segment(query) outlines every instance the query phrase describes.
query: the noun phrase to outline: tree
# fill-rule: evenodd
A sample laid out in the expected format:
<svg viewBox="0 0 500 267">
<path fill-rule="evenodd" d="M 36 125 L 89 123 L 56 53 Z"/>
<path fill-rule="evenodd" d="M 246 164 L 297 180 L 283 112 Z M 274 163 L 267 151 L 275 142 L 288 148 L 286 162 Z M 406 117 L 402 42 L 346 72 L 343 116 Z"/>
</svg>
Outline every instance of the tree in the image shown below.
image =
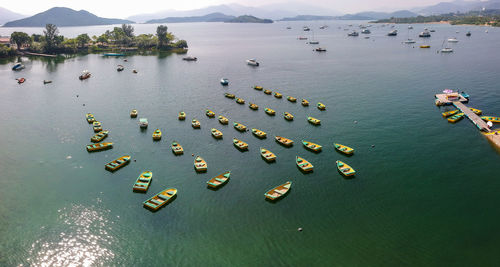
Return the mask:
<svg viewBox="0 0 500 267">
<path fill-rule="evenodd" d="M 132 25 L 128 24 L 122 24 L 122 30 L 125 35 L 130 38 L 133 38 L 134 36 L 133 31 L 134 33 L 134 29 Z"/>
<path fill-rule="evenodd" d="M 168 31 L 168 27 L 164 25 L 161 25 L 157 27 L 157 29 L 156 33 L 158 40 L 158 47 L 161 48 L 167 45 L 169 41 L 167 37 Z"/>
<path fill-rule="evenodd" d="M 99 37 L 97 37 L 96 41 L 100 43 L 107 43 L 109 42 L 108 37 L 109 39 L 108 35 L 104 34 L 100 35 Z"/>
<path fill-rule="evenodd" d="M 54 50 L 63 40 L 58 36 L 59 32 L 57 26 L 53 24 L 46 24 L 45 30 L 42 32 L 44 32 L 45 40 L 45 48 L 47 52 L 50 52 Z"/>
<path fill-rule="evenodd" d="M 179 48 L 183 49 L 188 48 L 187 41 L 185 40 L 180 40 L 176 42 L 175 45 L 178 49 Z"/>
<path fill-rule="evenodd" d="M 32 40 L 32 42 L 42 42 L 43 40 L 43 36 L 39 34 L 32 34 L 31 38 Z"/>
<path fill-rule="evenodd" d="M 78 44 L 78 47 L 83 47 L 91 41 L 90 36 L 89 38 L 88 34 L 81 34 L 77 36 L 76 40 Z"/>
<path fill-rule="evenodd" d="M 150 48 L 154 46 L 157 43 L 156 38 L 156 37 L 151 34 L 141 34 L 136 37 L 135 38 L 135 42 L 139 48 Z"/>
<path fill-rule="evenodd" d="M 21 49 L 22 45 L 31 43 L 31 39 L 29 35 L 27 33 L 21 32 L 14 32 L 11 34 L 10 41 L 11 43 L 15 43 L 17 47 L 17 49 Z"/>
</svg>

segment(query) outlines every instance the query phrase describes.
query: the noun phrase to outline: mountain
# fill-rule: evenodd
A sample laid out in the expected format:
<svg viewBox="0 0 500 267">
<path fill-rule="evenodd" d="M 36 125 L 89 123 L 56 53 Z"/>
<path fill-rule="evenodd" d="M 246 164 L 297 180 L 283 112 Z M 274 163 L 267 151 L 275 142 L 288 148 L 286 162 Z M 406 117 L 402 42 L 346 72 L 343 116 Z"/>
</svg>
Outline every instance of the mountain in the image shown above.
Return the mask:
<svg viewBox="0 0 500 267">
<path fill-rule="evenodd" d="M 468 1 L 459 0 L 451 2 L 441 2 L 435 5 L 425 7 L 421 8 L 417 8 L 412 10 L 422 15 L 436 15 L 441 14 L 456 13 L 458 12 L 463 13 L 471 11 L 478 11 L 482 9 L 500 9 L 500 0 L 478 1 Z"/>
<path fill-rule="evenodd" d="M 308 15 L 297 15 L 299 16 L 291 17 L 286 17 L 281 19 L 281 21 L 309 21 L 326 20 L 332 20 L 336 18 L 333 16 L 326 16 Z"/>
<path fill-rule="evenodd" d="M 26 17 L 26 16 L 16 13 L 4 8 L 0 7 L 0 25 L 1 25 L 9 21 L 16 20 Z"/>
<path fill-rule="evenodd" d="M 269 19 L 261 19 L 254 16 L 248 15 L 243 15 L 224 22 L 231 23 L 273 23 L 273 20 Z"/>
<path fill-rule="evenodd" d="M 101 18 L 84 10 L 77 11 L 69 8 L 59 7 L 55 7 L 48 10 L 30 17 L 9 22 L 4 25 L 4 27 L 43 27 L 47 24 L 54 24 L 59 27 L 66 26 L 79 26 L 100 25 L 104 25 L 128 23 L 134 23 L 133 21 L 118 19 Z"/>
<path fill-rule="evenodd" d="M 222 13 L 216 12 L 217 13 L 213 13 L 202 16 L 180 17 L 168 17 L 161 19 L 155 19 L 147 21 L 146 23 L 169 23 L 202 22 L 223 22 L 228 21 L 235 18 L 235 16 L 229 16 Z"/>
<path fill-rule="evenodd" d="M 348 20 L 372 20 L 387 19 L 393 17 L 398 18 L 415 17 L 419 15 L 415 13 L 407 10 L 399 10 L 401 11 L 396 11 L 391 13 L 381 12 L 362 12 L 354 14 L 348 14 L 338 17 L 337 18 L 337 19 Z"/>
</svg>

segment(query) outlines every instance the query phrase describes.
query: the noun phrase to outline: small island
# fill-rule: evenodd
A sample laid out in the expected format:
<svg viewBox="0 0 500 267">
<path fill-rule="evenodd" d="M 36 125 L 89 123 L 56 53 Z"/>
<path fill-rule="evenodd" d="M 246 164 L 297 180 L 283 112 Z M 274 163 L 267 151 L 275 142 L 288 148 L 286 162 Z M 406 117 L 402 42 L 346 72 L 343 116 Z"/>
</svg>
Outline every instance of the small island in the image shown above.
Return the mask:
<svg viewBox="0 0 500 267">
<path fill-rule="evenodd" d="M 425 23 L 448 23 L 452 25 L 478 25 L 487 26 L 500 27 L 500 10 L 486 10 L 482 11 L 472 11 L 465 13 L 451 13 L 438 15 L 409 17 L 403 18 L 398 18 L 392 17 L 388 19 L 383 19 L 371 22 L 374 23 L 391 23 L 402 24 Z"/>
<path fill-rule="evenodd" d="M 248 15 L 242 15 L 244 16 L 239 16 L 235 18 L 225 21 L 227 23 L 273 23 L 273 20 L 269 19 L 261 19 L 254 16 Z"/>
</svg>

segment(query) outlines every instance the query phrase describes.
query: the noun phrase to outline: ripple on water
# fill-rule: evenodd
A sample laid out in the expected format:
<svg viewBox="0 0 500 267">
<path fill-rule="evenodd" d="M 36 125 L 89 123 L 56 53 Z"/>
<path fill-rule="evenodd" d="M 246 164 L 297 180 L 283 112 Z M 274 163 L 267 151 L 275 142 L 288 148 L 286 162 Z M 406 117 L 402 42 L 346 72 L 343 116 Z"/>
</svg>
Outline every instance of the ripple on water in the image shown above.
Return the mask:
<svg viewBox="0 0 500 267">
<path fill-rule="evenodd" d="M 109 219 L 109 211 L 101 209 L 93 205 L 89 207 L 82 205 L 74 204 L 59 211 L 60 215 L 57 221 L 54 225 L 48 225 L 42 228 L 43 236 L 32 243 L 27 261 L 32 266 L 87 266 L 102 265 L 110 261 L 114 258 L 115 254 L 111 248 L 117 239 L 111 235 L 112 227 L 114 222 Z"/>
</svg>

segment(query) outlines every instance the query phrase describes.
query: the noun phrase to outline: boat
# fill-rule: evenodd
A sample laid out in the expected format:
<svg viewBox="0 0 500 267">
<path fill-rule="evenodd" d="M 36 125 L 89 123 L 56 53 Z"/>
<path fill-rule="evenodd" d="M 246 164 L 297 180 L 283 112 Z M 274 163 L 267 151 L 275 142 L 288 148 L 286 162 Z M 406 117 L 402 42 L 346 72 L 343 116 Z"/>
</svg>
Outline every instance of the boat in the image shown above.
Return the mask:
<svg viewBox="0 0 500 267">
<path fill-rule="evenodd" d="M 287 100 L 291 102 L 296 102 L 297 99 L 296 98 L 291 96 L 287 96 Z"/>
<path fill-rule="evenodd" d="M 186 113 L 182 111 L 178 113 L 178 119 L 181 120 L 185 120 L 186 116 Z"/>
<path fill-rule="evenodd" d="M 253 103 L 249 103 L 249 108 L 253 110 L 258 110 L 258 105 L 257 105 Z"/>
<path fill-rule="evenodd" d="M 125 54 L 121 53 L 104 53 L 103 56 L 117 56 L 117 57 L 121 56 L 125 56 Z"/>
<path fill-rule="evenodd" d="M 323 25 L 318 28 L 320 29 L 324 29 L 328 28 L 328 25 Z"/>
<path fill-rule="evenodd" d="M 233 124 L 234 128 L 241 132 L 247 131 L 245 130 L 247 129 L 246 126 L 237 122 L 234 122 Z"/>
<path fill-rule="evenodd" d="M 93 152 L 100 151 L 112 148 L 113 147 L 113 143 L 111 142 L 107 142 L 103 143 L 99 143 L 88 145 L 87 144 L 86 148 L 88 152 Z"/>
<path fill-rule="evenodd" d="M 412 44 L 417 42 L 413 39 L 409 38 L 409 39 L 406 40 L 402 43 L 408 44 Z"/>
<path fill-rule="evenodd" d="M 468 94 L 463 91 L 459 94 L 462 95 L 465 99 L 469 100 L 470 98 L 469 94 Z"/>
<path fill-rule="evenodd" d="M 194 166 L 197 172 L 203 172 L 207 171 L 207 164 L 205 160 L 199 156 L 196 156 L 195 160 L 194 161 Z"/>
<path fill-rule="evenodd" d="M 219 117 L 218 115 L 218 120 L 221 124 L 226 125 L 228 124 L 228 119 L 225 117 L 221 115 Z"/>
<path fill-rule="evenodd" d="M 233 94 L 227 93 L 223 94 L 225 95 L 225 97 L 232 99 L 236 98 L 235 97 L 235 95 Z"/>
<path fill-rule="evenodd" d="M 26 67 L 21 63 L 16 63 L 12 68 L 12 70 L 16 71 L 24 69 Z"/>
<path fill-rule="evenodd" d="M 256 137 L 261 138 L 266 138 L 267 134 L 267 133 L 258 129 L 254 128 L 252 128 L 252 132 Z"/>
<path fill-rule="evenodd" d="M 254 66 L 258 66 L 260 65 L 259 62 L 256 61 L 256 59 L 249 59 L 247 60 L 246 61 L 247 65 Z"/>
<path fill-rule="evenodd" d="M 308 149 L 314 152 L 321 152 L 322 148 L 322 146 L 318 144 L 302 140 L 302 144 Z"/>
<path fill-rule="evenodd" d="M 302 99 L 301 102 L 302 106 L 309 106 L 309 101 L 305 100 L 307 99 Z"/>
<path fill-rule="evenodd" d="M 282 94 L 277 92 L 274 92 L 274 96 L 279 99 L 283 98 L 282 97 Z"/>
<path fill-rule="evenodd" d="M 356 172 L 355 171 L 354 169 L 345 163 L 339 160 L 337 160 L 336 163 L 338 171 L 343 175 L 347 177 L 352 176 L 354 176 Z"/>
<path fill-rule="evenodd" d="M 267 89 L 263 91 L 265 94 L 270 95 L 272 94 L 272 91 Z"/>
<path fill-rule="evenodd" d="M 208 186 L 212 188 L 217 188 L 223 185 L 229 181 L 230 177 L 230 171 L 225 172 L 207 181 Z"/>
<path fill-rule="evenodd" d="M 441 53 L 449 53 L 453 52 L 453 49 L 451 48 L 443 48 L 438 51 Z"/>
<path fill-rule="evenodd" d="M 27 80 L 23 77 L 15 79 L 17 80 L 18 84 L 21 84 L 25 82 Z"/>
<path fill-rule="evenodd" d="M 312 40 L 307 43 L 309 44 L 319 44 L 319 41 L 315 40 Z"/>
<path fill-rule="evenodd" d="M 420 48 L 429 48 L 432 46 L 428 45 L 421 45 Z"/>
<path fill-rule="evenodd" d="M 291 113 L 287 112 L 284 112 L 284 118 L 289 121 L 291 121 L 295 118 L 294 117 Z"/>
<path fill-rule="evenodd" d="M 206 116 L 210 118 L 211 118 L 215 117 L 215 113 L 212 111 L 207 109 L 206 112 Z"/>
<path fill-rule="evenodd" d="M 211 131 L 212 136 L 217 139 L 219 139 L 223 138 L 223 133 L 220 131 L 214 128 L 212 128 Z"/>
<path fill-rule="evenodd" d="M 124 66 L 122 65 L 118 65 L 117 67 L 117 71 L 121 72 L 122 71 L 124 70 Z"/>
<path fill-rule="evenodd" d="M 435 32 L 435 30 L 433 29 L 431 29 L 430 32 Z"/>
<path fill-rule="evenodd" d="M 306 37 L 300 36 L 296 39 L 301 40 L 306 40 L 309 38 Z"/>
<path fill-rule="evenodd" d="M 153 133 L 152 136 L 153 140 L 160 140 L 162 136 L 162 133 L 160 129 L 156 129 Z"/>
<path fill-rule="evenodd" d="M 460 113 L 456 114 L 452 116 L 447 119 L 449 122 L 454 123 L 460 120 L 464 117 L 465 114 L 463 113 Z"/>
<path fill-rule="evenodd" d="M 115 171 L 122 167 L 126 165 L 130 162 L 131 157 L 127 155 L 126 155 L 110 162 L 105 165 L 105 169 L 109 171 Z"/>
<path fill-rule="evenodd" d="M 308 122 L 314 125 L 319 125 L 321 124 L 321 120 L 308 116 L 307 119 Z"/>
<path fill-rule="evenodd" d="M 52 80 L 43 80 L 43 84 L 53 83 L 52 82 Z"/>
<path fill-rule="evenodd" d="M 460 111 L 457 109 L 455 110 L 447 111 L 442 113 L 442 116 L 446 118 L 452 115 L 454 115 L 458 113 Z"/>
<path fill-rule="evenodd" d="M 238 139 L 234 138 L 233 139 L 233 143 L 235 147 L 241 150 L 247 150 L 248 148 L 248 144 Z"/>
<path fill-rule="evenodd" d="M 310 28 L 306 26 L 303 26 L 303 31 L 310 31 Z"/>
<path fill-rule="evenodd" d="M 197 57 L 189 56 L 181 58 L 186 61 L 197 61 Z"/>
<path fill-rule="evenodd" d="M 148 122 L 147 118 L 140 118 L 139 120 L 139 124 L 140 128 L 147 128 L 148 126 Z"/>
<path fill-rule="evenodd" d="M 90 140 L 95 143 L 101 142 L 103 140 L 108 136 L 109 132 L 108 130 L 103 130 L 92 136 Z"/>
<path fill-rule="evenodd" d="M 326 107 L 323 103 L 319 102 L 317 104 L 317 108 L 320 110 L 325 110 L 326 108 Z"/>
<path fill-rule="evenodd" d="M 275 136 L 275 140 L 279 143 L 287 147 L 289 147 L 293 146 L 293 140 L 283 137 L 279 136 Z"/>
<path fill-rule="evenodd" d="M 303 158 L 298 156 L 296 156 L 296 165 L 304 172 L 309 172 L 313 171 L 314 166 L 309 162 Z"/>
<path fill-rule="evenodd" d="M 397 36 L 398 32 L 397 30 L 393 30 L 391 31 L 386 35 L 389 36 Z"/>
<path fill-rule="evenodd" d="M 261 147 L 260 149 L 260 153 L 263 159 L 268 162 L 274 162 L 276 159 L 276 155 L 270 151 L 266 149 Z"/>
<path fill-rule="evenodd" d="M 335 143 L 334 142 L 335 149 L 338 151 L 348 155 L 352 155 L 354 153 L 354 149 L 352 149 L 352 148 L 341 144 Z"/>
<path fill-rule="evenodd" d="M 229 84 L 229 80 L 226 78 L 221 78 L 220 83 L 222 84 L 220 85 L 227 86 Z"/>
<path fill-rule="evenodd" d="M 244 104 L 245 102 L 245 100 L 241 98 L 236 98 L 236 102 L 239 104 Z"/>
<path fill-rule="evenodd" d="M 372 32 L 368 29 L 364 29 L 360 32 L 363 34 L 369 34 Z"/>
<path fill-rule="evenodd" d="M 253 85 L 253 89 L 261 91 L 264 89 L 262 88 L 264 87 L 260 86 L 255 85 L 254 87 Z"/>
<path fill-rule="evenodd" d="M 447 41 L 451 43 L 455 43 L 459 42 L 454 36 L 453 38 L 449 38 Z"/>
<path fill-rule="evenodd" d="M 349 36 L 353 36 L 354 37 L 359 36 L 359 33 L 355 31 L 353 31 L 347 34 Z"/>
<path fill-rule="evenodd" d="M 266 200 L 267 199 L 273 201 L 274 201 L 283 197 L 288 193 L 291 187 L 292 183 L 291 181 L 287 181 L 286 183 L 273 188 L 265 193 Z"/>
<path fill-rule="evenodd" d="M 199 121 L 195 119 L 192 119 L 192 123 L 191 123 L 193 128 L 197 129 L 201 127 L 199 126 L 201 126 Z"/>
<path fill-rule="evenodd" d="M 471 36 L 471 32 L 469 30 L 466 34 L 467 37 L 470 37 Z"/>
<path fill-rule="evenodd" d="M 150 171 L 145 171 L 141 173 L 137 179 L 133 187 L 133 191 L 136 192 L 147 192 L 148 189 L 150 185 L 152 178 L 152 172 Z"/>
<path fill-rule="evenodd" d="M 149 199 L 144 202 L 143 203 L 144 207 L 149 209 L 153 211 L 156 211 L 168 203 L 175 197 L 177 193 L 177 189 L 173 188 L 169 188 L 155 195 Z"/>
<path fill-rule="evenodd" d="M 275 114 L 275 110 L 269 108 L 265 108 L 265 113 L 271 116 L 274 116 Z"/>
<path fill-rule="evenodd" d="M 93 114 L 91 113 L 87 113 L 86 115 L 86 119 L 88 123 L 93 123 L 95 120 L 95 118 Z"/>
<path fill-rule="evenodd" d="M 473 108 L 471 108 L 469 109 L 477 115 L 482 115 L 482 110 L 477 109 Z"/>
<path fill-rule="evenodd" d="M 132 118 L 136 118 L 138 115 L 138 111 L 135 109 L 133 109 L 130 113 L 130 117 Z"/>
<path fill-rule="evenodd" d="M 409 29 L 413 29 L 413 26 L 409 25 L 408 28 Z"/>
<path fill-rule="evenodd" d="M 481 119 L 487 121 L 498 123 L 500 123 L 500 117 L 486 116 L 481 116 Z"/>
<path fill-rule="evenodd" d="M 317 48 L 313 51 L 320 52 L 324 52 L 328 51 L 324 48 L 319 47 Z"/>
<path fill-rule="evenodd" d="M 100 122 L 96 121 L 94 121 L 93 124 L 93 128 L 94 132 L 97 132 L 95 133 L 102 131 L 102 126 Z"/>
<path fill-rule="evenodd" d="M 292 27 L 291 26 L 287 26 L 286 29 L 292 29 Z"/>
<path fill-rule="evenodd" d="M 431 36 L 430 32 L 426 29 L 418 35 L 420 36 L 418 37 L 426 38 L 431 37 Z"/>
<path fill-rule="evenodd" d="M 137 74 L 139 72 L 135 69 L 134 69 L 131 71 L 135 74 Z"/>
<path fill-rule="evenodd" d="M 85 71 L 82 71 L 82 73 L 79 77 L 80 80 L 84 80 L 89 78 L 91 77 L 91 73 L 87 70 L 83 70 Z"/>
<path fill-rule="evenodd" d="M 172 152 L 176 155 L 180 155 L 184 153 L 183 147 L 177 142 L 175 141 L 173 141 L 171 145 Z"/>
</svg>

